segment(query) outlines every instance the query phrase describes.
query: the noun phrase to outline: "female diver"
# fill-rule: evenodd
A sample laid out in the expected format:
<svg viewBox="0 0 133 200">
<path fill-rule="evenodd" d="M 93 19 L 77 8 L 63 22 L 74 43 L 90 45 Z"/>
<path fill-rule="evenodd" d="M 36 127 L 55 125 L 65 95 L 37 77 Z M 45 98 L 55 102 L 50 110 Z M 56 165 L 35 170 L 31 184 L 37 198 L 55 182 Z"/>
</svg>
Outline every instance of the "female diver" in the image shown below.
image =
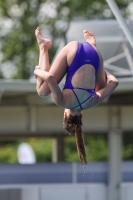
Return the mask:
<svg viewBox="0 0 133 200">
<path fill-rule="evenodd" d="M 76 144 L 81 163 L 87 164 L 86 152 L 85 150 L 83 133 L 82 132 L 82 110 L 88 109 L 95 106 L 104 100 L 108 96 L 112 93 L 112 92 L 118 85 L 118 81 L 116 78 L 103 68 L 103 59 L 101 54 L 96 45 L 95 35 L 87 30 L 84 30 L 83 35 L 84 33 L 85 42 L 81 43 L 76 41 L 73 41 L 67 44 L 59 53 L 55 59 L 51 68 L 49 63 L 48 50 L 52 46 L 52 41 L 43 37 L 39 26 L 35 31 L 36 36 L 39 48 L 39 62 L 37 67 L 35 68 L 34 73 L 37 79 L 37 87 L 36 85 L 38 95 L 43 98 L 47 97 L 51 92 L 56 105 L 60 106 L 65 108 L 64 114 L 63 125 L 65 130 L 69 133 L 74 133 L 76 138 Z M 66 74 L 66 81 L 62 92 L 58 85 Z"/>
</svg>

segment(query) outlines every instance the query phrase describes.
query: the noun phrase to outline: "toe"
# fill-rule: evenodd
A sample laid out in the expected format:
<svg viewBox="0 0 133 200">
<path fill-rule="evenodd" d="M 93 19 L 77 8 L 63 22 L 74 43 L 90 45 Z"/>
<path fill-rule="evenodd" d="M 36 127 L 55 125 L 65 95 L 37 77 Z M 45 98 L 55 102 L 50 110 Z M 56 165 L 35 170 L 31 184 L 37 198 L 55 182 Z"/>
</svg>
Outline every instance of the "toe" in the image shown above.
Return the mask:
<svg viewBox="0 0 133 200">
<path fill-rule="evenodd" d="M 84 30 L 84 33 L 88 33 L 89 31 L 88 30 Z"/>
</svg>

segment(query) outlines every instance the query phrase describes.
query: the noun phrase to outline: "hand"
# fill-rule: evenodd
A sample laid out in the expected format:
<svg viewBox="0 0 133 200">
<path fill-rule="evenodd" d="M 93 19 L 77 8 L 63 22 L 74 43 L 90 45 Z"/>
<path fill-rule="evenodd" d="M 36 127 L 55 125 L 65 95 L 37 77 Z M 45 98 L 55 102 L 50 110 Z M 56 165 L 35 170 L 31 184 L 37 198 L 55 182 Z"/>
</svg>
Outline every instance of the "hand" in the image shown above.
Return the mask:
<svg viewBox="0 0 133 200">
<path fill-rule="evenodd" d="M 40 69 L 37 65 L 35 68 L 36 71 L 36 69 Z M 35 78 L 37 78 L 37 77 L 34 73 Z"/>
<path fill-rule="evenodd" d="M 35 69 L 40 69 L 39 66 L 36 66 Z"/>
<path fill-rule="evenodd" d="M 103 70 L 105 71 L 108 82 L 113 82 L 118 85 L 118 81 L 116 77 L 108 72 L 107 70 Z"/>
<path fill-rule="evenodd" d="M 104 69 L 106 76 L 109 75 L 111 75 L 108 71 Z"/>
</svg>

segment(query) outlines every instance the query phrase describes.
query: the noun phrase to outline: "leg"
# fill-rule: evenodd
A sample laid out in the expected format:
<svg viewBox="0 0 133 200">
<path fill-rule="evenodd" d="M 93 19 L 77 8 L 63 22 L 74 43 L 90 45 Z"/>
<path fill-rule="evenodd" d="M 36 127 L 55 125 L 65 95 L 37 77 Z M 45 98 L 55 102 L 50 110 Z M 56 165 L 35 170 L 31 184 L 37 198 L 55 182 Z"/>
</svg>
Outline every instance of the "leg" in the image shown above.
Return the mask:
<svg viewBox="0 0 133 200">
<path fill-rule="evenodd" d="M 52 45 L 52 41 L 48 39 L 43 38 L 39 27 L 35 30 L 35 33 L 37 40 L 39 48 L 39 61 L 38 66 L 41 70 L 48 71 L 49 71 L 50 67 L 48 54 L 48 50 L 51 46 Z M 43 82 L 45 81 L 39 77 L 37 77 L 37 90 L 38 94 L 39 94 L 43 84 L 45 85 L 47 84 Z M 46 97 L 50 92 L 48 88 L 46 86 L 47 92 L 46 91 L 47 95 L 45 93 Z"/>
<path fill-rule="evenodd" d="M 94 34 L 88 31 L 89 30 L 84 30 L 83 35 L 84 33 L 84 37 L 87 43 L 88 42 L 89 42 L 93 44 L 94 45 L 96 45 L 96 42 Z"/>
<path fill-rule="evenodd" d="M 48 54 L 48 50 L 51 46 L 52 43 L 51 40 L 43 38 L 41 33 L 40 28 L 37 28 L 35 32 L 35 33 L 39 47 L 40 52 L 39 55 L 39 64 L 40 72 L 39 71 L 39 69 L 34 71 L 34 73 L 37 77 L 37 90 L 38 94 L 42 97 L 44 97 L 48 96 L 51 92 L 49 86 L 45 80 L 45 79 L 46 78 L 41 76 L 44 75 L 43 71 L 47 72 L 49 71 L 54 77 L 57 85 L 60 82 L 66 73 L 67 69 L 67 55 L 68 51 L 66 47 L 65 46 L 57 56 L 51 68 L 50 67 Z M 40 74 L 41 71 L 42 75 Z M 37 73 L 39 72 L 39 74 Z"/>
<path fill-rule="evenodd" d="M 49 72 L 44 71 L 40 69 L 35 69 L 34 74 L 38 77 L 45 83 L 47 84 L 49 88 L 52 93 L 54 100 L 57 105 L 61 105 L 61 102 L 63 98 L 63 95 L 57 83 L 57 82 L 52 74 Z M 38 88 L 38 92 L 39 96 L 42 96 L 43 97 L 45 93 L 45 86 L 44 88 L 43 84 Z"/>
<path fill-rule="evenodd" d="M 91 42 L 89 43 L 93 44 L 93 46 L 97 52 L 99 56 L 100 60 L 100 65 L 97 73 L 96 74 L 96 80 L 95 91 L 98 91 L 106 85 L 106 79 L 104 70 L 103 65 L 103 60 L 102 56 L 100 52 L 97 48 L 96 46 L 96 42 L 94 34 L 88 31 L 89 30 L 84 30 L 83 35 L 84 33 L 84 37 L 86 41 L 87 42 Z"/>
<path fill-rule="evenodd" d="M 39 26 L 35 31 L 35 33 L 37 40 L 40 52 L 39 53 L 39 62 L 38 64 L 41 70 L 48 71 L 49 71 L 50 67 L 49 61 L 48 50 L 51 46 L 52 45 L 52 41 L 48 39 L 44 38 L 43 37 L 41 33 Z"/>
</svg>

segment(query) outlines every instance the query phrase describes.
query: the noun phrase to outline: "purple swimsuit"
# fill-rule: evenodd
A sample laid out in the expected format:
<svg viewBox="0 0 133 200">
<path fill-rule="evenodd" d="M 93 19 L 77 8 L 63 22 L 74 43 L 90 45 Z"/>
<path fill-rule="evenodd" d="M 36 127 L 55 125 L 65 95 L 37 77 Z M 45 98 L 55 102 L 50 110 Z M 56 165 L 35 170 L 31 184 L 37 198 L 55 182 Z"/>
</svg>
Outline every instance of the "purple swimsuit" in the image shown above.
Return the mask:
<svg viewBox="0 0 133 200">
<path fill-rule="evenodd" d="M 86 89 L 78 87 L 73 87 L 72 82 L 72 78 L 76 72 L 79 68 L 86 64 L 92 64 L 90 65 L 94 66 L 96 72 L 98 71 L 100 64 L 100 59 L 97 52 L 96 51 L 90 43 L 86 42 L 82 43 L 78 43 L 78 48 L 74 59 L 71 65 L 68 67 L 67 72 L 66 80 L 65 84 L 64 89 L 71 89 L 75 95 L 76 98 L 78 102 L 78 105 L 70 109 L 74 109 L 80 106 L 80 109 L 83 110 L 82 105 L 85 102 L 92 96 L 98 98 L 99 96 L 95 93 L 95 89 Z M 80 102 L 78 97 L 74 90 L 74 89 L 78 89 L 87 91 L 91 96 L 82 102 Z"/>
</svg>

